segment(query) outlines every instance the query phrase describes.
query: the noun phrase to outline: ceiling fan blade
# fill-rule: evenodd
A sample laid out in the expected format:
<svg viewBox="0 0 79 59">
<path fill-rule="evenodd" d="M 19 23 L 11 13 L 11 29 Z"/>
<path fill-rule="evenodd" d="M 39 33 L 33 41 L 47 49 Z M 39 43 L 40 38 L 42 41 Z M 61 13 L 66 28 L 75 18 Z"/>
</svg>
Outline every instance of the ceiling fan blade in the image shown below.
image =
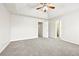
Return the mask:
<svg viewBox="0 0 79 59">
<path fill-rule="evenodd" d="M 48 8 L 54 9 L 56 8 L 52 6 L 48 6 Z"/>
<path fill-rule="evenodd" d="M 52 3 L 48 3 L 48 8 L 55 9 L 55 7 Z"/>
<path fill-rule="evenodd" d="M 38 7 L 40 8 L 35 8 L 38 10 L 42 8 L 43 7 Z"/>
<path fill-rule="evenodd" d="M 42 5 L 48 4 L 46 3 L 39 3 Z"/>
<path fill-rule="evenodd" d="M 45 3 L 40 3 L 42 5 Z"/>
</svg>

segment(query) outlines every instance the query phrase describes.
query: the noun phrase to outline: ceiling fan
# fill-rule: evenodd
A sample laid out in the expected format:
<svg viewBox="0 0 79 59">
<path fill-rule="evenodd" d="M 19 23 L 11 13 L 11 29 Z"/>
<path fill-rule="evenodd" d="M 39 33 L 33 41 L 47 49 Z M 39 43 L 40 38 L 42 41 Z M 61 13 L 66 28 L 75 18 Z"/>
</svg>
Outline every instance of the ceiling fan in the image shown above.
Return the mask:
<svg viewBox="0 0 79 59">
<path fill-rule="evenodd" d="M 44 11 L 44 12 L 48 11 L 46 10 L 55 9 L 55 6 L 51 3 L 40 3 L 40 6 L 36 8 L 36 10 L 40 10 L 40 9 Z"/>
</svg>

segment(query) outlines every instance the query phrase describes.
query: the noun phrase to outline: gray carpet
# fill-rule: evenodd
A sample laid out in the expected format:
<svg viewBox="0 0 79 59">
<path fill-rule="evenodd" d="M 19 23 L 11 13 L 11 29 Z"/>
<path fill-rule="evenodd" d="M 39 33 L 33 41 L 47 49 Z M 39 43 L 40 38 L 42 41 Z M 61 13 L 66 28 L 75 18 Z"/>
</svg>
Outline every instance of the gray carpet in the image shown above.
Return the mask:
<svg viewBox="0 0 79 59">
<path fill-rule="evenodd" d="M 4 51 L 0 54 L 2 56 L 79 56 L 79 45 L 74 44 L 66 42 L 62 40 L 58 39 L 52 39 L 38 38 L 40 39 L 35 39 L 25 40 L 12 42 L 7 46 L 9 47 L 6 47 Z"/>
</svg>

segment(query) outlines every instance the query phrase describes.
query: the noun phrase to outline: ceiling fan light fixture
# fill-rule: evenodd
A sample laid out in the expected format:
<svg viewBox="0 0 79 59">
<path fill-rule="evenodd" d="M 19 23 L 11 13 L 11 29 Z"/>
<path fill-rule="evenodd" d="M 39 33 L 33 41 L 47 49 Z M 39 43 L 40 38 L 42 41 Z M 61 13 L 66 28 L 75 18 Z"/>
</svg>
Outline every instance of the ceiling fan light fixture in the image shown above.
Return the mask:
<svg viewBox="0 0 79 59">
<path fill-rule="evenodd" d="M 46 5 L 43 9 L 43 10 L 45 13 L 48 9 Z"/>
</svg>

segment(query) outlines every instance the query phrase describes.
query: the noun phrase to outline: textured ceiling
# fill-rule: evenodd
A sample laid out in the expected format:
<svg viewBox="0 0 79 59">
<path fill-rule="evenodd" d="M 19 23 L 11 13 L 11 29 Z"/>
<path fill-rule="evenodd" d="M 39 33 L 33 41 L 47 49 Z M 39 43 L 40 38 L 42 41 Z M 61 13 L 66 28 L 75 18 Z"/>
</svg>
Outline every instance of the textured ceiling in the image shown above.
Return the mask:
<svg viewBox="0 0 79 59">
<path fill-rule="evenodd" d="M 54 10 L 50 11 L 49 11 L 46 13 L 39 11 L 36 10 L 36 7 L 40 4 L 38 3 L 8 3 L 4 4 L 4 5 L 7 9 L 9 12 L 16 14 L 20 14 L 30 16 L 42 18 L 48 19 L 54 17 L 55 17 L 62 14 L 69 12 L 70 12 L 79 8 L 78 5 L 79 7 L 79 3 L 54 3 L 54 4 L 56 8 Z"/>
</svg>

